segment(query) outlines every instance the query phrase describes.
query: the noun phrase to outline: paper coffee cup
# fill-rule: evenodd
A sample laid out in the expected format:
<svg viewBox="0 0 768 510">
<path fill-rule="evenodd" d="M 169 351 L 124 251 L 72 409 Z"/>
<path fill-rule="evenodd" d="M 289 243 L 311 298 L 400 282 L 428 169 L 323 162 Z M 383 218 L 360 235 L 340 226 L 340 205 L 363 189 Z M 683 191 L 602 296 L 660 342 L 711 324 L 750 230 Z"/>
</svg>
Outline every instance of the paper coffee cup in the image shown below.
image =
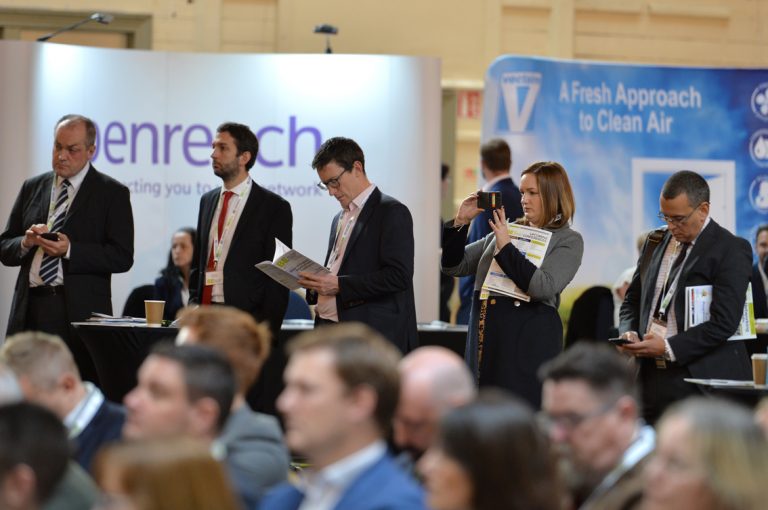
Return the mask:
<svg viewBox="0 0 768 510">
<path fill-rule="evenodd" d="M 148 326 L 158 327 L 162 325 L 163 316 L 165 301 L 159 300 L 145 300 L 145 307 L 146 321 Z"/>
<path fill-rule="evenodd" d="M 768 354 L 753 354 L 751 357 L 752 362 L 753 376 L 753 380 L 756 385 L 766 385 L 766 368 L 768 364 Z"/>
</svg>

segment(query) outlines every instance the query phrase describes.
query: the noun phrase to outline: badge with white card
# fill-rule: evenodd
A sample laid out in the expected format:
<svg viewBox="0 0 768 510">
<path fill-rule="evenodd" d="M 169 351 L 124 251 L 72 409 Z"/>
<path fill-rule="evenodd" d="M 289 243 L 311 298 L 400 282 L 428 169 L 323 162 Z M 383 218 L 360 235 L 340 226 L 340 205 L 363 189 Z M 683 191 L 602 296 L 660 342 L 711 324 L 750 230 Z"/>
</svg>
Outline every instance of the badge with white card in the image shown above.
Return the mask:
<svg viewBox="0 0 768 510">
<path fill-rule="evenodd" d="M 205 285 L 208 286 L 220 284 L 223 284 L 223 271 L 207 271 L 205 274 Z"/>
</svg>

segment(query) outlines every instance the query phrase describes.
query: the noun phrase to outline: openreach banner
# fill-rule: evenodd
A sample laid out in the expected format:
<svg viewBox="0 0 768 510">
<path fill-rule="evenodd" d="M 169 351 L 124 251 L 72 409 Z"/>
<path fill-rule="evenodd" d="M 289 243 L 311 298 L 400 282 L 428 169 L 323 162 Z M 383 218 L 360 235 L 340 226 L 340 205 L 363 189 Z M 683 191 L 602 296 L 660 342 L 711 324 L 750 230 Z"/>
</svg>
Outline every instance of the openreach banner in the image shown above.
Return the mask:
<svg viewBox="0 0 768 510">
<path fill-rule="evenodd" d="M 520 172 L 535 160 L 555 160 L 565 165 L 575 192 L 576 212 L 574 226 L 585 238 L 585 251 L 582 266 L 569 290 L 569 300 L 590 285 L 611 285 L 623 270 L 637 261 L 636 240 L 639 235 L 662 224 L 658 218 L 660 189 L 669 175 L 681 169 L 695 170 L 707 179 L 711 188 L 711 216 L 720 224 L 750 241 L 758 224 L 768 221 L 768 70 L 691 68 L 627 65 L 505 56 L 494 61 L 486 75 L 482 140 L 498 137 L 508 140 L 513 150 L 513 176 L 518 184 Z"/>
<path fill-rule="evenodd" d="M 321 263 L 326 253 L 331 220 L 341 207 L 335 199 L 316 187 L 317 175 L 309 164 L 323 140 L 337 135 L 353 138 L 363 147 L 368 176 L 382 191 L 403 201 L 413 214 L 416 245 L 416 269 L 414 277 L 419 321 L 436 319 L 439 251 L 439 198 L 440 68 L 438 59 L 394 56 L 342 55 L 198 54 L 99 49 L 53 44 L 0 41 L 0 167 L 2 174 L 0 221 L 4 223 L 24 179 L 50 170 L 55 120 L 67 113 L 81 113 L 95 120 L 98 130 L 94 167 L 124 183 L 130 189 L 135 225 L 135 263 L 129 274 L 113 276 L 113 306 L 119 314 L 129 290 L 139 285 L 152 283 L 167 260 L 172 232 L 181 226 L 196 226 L 200 194 L 220 185 L 210 165 L 211 146 L 217 125 L 227 120 L 248 124 L 261 140 L 258 161 L 249 174 L 256 182 L 289 200 L 293 213 L 293 246 Z M 0 268 L 0 329 L 5 330 L 17 268 Z"/>
</svg>

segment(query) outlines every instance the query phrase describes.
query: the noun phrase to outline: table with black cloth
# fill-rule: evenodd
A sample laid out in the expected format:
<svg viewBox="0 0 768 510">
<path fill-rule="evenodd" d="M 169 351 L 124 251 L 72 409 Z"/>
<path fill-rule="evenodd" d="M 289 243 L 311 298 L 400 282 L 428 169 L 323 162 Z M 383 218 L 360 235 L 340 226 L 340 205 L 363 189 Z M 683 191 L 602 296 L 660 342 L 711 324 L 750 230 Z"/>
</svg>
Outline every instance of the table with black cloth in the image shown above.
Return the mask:
<svg viewBox="0 0 768 510">
<path fill-rule="evenodd" d="M 80 322 L 72 324 L 86 346 L 96 366 L 101 388 L 108 400 L 121 403 L 126 394 L 136 385 L 138 369 L 154 344 L 164 339 L 173 339 L 178 331 L 176 327 L 148 327 L 143 324 L 124 324 Z M 279 337 L 273 341 L 271 353 L 263 367 L 259 378 L 247 395 L 247 400 L 254 410 L 278 416 L 275 405 L 278 396 L 284 387 L 282 375 L 287 362 L 285 347 L 292 337 L 304 331 L 311 330 L 314 326 L 313 321 L 284 321 Z M 418 324 L 419 346 L 436 345 L 446 347 L 463 357 L 467 331 L 466 326 L 450 326 L 430 324 Z"/>
</svg>

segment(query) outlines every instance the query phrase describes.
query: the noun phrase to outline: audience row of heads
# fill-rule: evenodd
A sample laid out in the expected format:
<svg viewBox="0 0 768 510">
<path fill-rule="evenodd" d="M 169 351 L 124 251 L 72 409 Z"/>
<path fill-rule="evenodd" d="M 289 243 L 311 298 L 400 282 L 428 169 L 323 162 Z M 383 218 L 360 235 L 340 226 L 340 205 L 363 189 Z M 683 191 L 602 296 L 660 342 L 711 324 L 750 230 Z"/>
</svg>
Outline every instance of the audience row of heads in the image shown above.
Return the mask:
<svg viewBox="0 0 768 510">
<path fill-rule="evenodd" d="M 461 358 L 440 347 L 421 347 L 401 359 L 399 351 L 373 330 L 361 324 L 344 324 L 306 332 L 289 344 L 289 361 L 284 377 L 286 386 L 276 405 L 284 418 L 286 442 L 293 452 L 306 458 L 316 470 L 325 467 L 386 436 L 417 460 L 416 471 L 424 482 L 430 507 L 438 510 L 508 508 L 562 509 L 568 498 L 583 499 L 613 469 L 642 432 L 633 367 L 610 347 L 579 343 L 542 367 L 543 393 L 542 410 L 537 414 L 520 400 L 495 390 L 476 391 L 474 379 Z M 183 499 L 201 487 L 220 498 L 222 509 L 229 508 L 226 480 L 220 466 L 211 458 L 209 446 L 221 430 L 231 409 L 243 404 L 245 392 L 253 384 L 270 350 L 269 330 L 242 312 L 224 307 L 203 307 L 182 314 L 177 345 L 161 345 L 154 348 L 140 369 L 137 387 L 125 397 L 127 417 L 123 437 L 135 440 L 108 448 L 95 461 L 93 472 L 104 490 L 113 497 L 131 497 L 137 508 L 150 508 L 136 503 L 140 498 L 173 497 L 177 508 L 202 508 Z M 765 474 L 768 470 L 768 442 L 749 411 L 734 404 L 711 399 L 694 399 L 672 406 L 659 423 L 656 452 L 646 467 L 646 508 L 755 509 L 763 507 Z M 15 376 L 0 370 L 0 395 L 8 402 L 23 396 L 52 410 L 55 415 L 25 403 L 0 408 L 0 478 L 37 476 L 37 499 L 44 500 L 65 468 L 51 460 L 51 452 L 69 452 L 62 420 L 71 410 L 67 405 L 81 381 L 67 348 L 57 338 L 38 333 L 24 333 L 8 339 L 0 355 Z M 191 485 L 174 496 L 174 478 Z"/>
</svg>

